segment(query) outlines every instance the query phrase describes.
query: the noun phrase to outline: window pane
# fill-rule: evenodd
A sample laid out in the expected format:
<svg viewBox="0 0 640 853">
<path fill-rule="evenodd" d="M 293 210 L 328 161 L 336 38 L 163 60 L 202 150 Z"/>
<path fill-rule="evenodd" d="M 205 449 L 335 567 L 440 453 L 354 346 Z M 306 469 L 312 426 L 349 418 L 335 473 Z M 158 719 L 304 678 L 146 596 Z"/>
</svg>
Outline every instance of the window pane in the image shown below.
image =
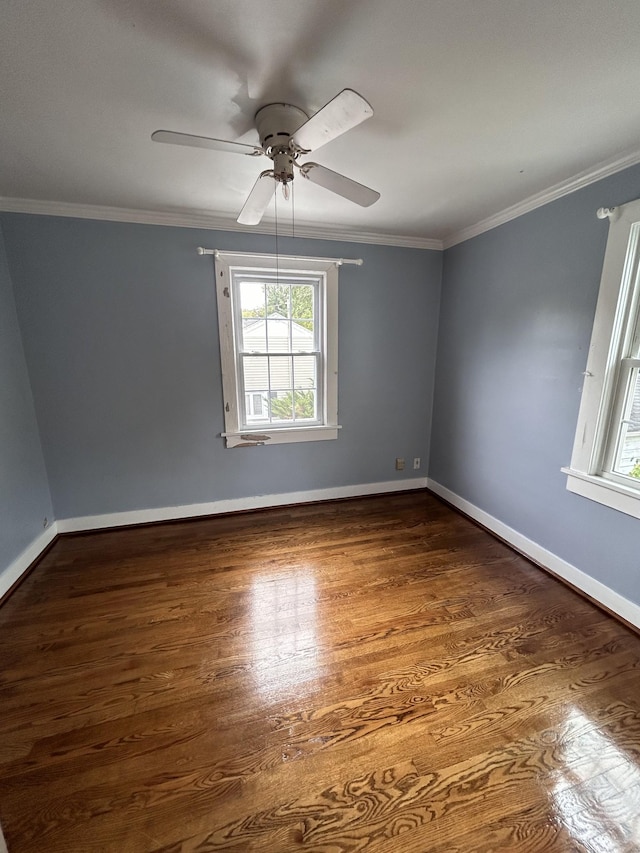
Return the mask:
<svg viewBox="0 0 640 853">
<path fill-rule="evenodd" d="M 242 318 L 242 334 L 243 340 L 241 344 L 241 349 L 246 352 L 264 352 L 266 349 L 266 324 L 264 319 L 260 318 Z"/>
<path fill-rule="evenodd" d="M 314 335 L 313 331 L 296 321 L 291 323 L 292 335 L 292 348 L 294 352 L 306 352 L 313 351 L 315 347 Z"/>
<path fill-rule="evenodd" d="M 241 348 L 247 351 L 258 350 L 264 350 L 264 340 L 265 334 L 264 323 L 256 320 L 266 316 L 265 283 L 251 280 L 244 280 L 239 282 L 237 293 L 239 298 L 241 315 L 243 319 L 242 325 L 243 339 Z M 258 341 L 261 334 L 263 343 Z"/>
<path fill-rule="evenodd" d="M 614 472 L 633 477 L 640 480 L 640 369 L 634 368 L 631 372 L 619 433 Z"/>
<path fill-rule="evenodd" d="M 315 356 L 296 356 L 293 358 L 294 374 L 294 387 L 298 389 L 307 389 L 316 387 L 316 368 L 317 362 Z"/>
<path fill-rule="evenodd" d="M 293 392 L 294 400 L 294 409 L 296 421 L 313 421 L 317 420 L 316 407 L 316 394 L 314 390 L 296 390 Z"/>
<path fill-rule="evenodd" d="M 253 280 L 241 280 L 239 284 L 240 305 L 243 316 L 265 316 L 265 283 Z"/>
<path fill-rule="evenodd" d="M 290 303 L 290 286 L 287 284 L 269 284 L 267 287 L 267 315 L 270 316 L 276 314 L 286 319 L 290 318 L 291 314 Z"/>
<path fill-rule="evenodd" d="M 266 351 L 271 352 L 291 352 L 290 339 L 290 329 L 291 325 L 289 320 L 277 317 L 277 315 L 270 314 L 267 323 L 267 342 Z"/>
<path fill-rule="evenodd" d="M 289 421 L 293 419 L 293 404 L 291 391 L 276 392 L 271 398 L 270 401 L 271 416 L 273 421 L 285 420 Z"/>
<path fill-rule="evenodd" d="M 267 286 L 264 282 L 252 280 L 240 280 L 237 292 L 239 297 L 242 320 L 242 340 L 239 345 L 242 350 L 250 352 L 264 352 L 266 348 L 266 328 L 264 319 L 267 314 L 266 294 Z"/>
<path fill-rule="evenodd" d="M 288 356 L 269 356 L 269 386 L 272 391 L 278 391 L 282 390 L 289 391 L 292 389 L 293 376 L 292 375 L 292 358 Z"/>
<path fill-rule="evenodd" d="M 258 422 L 263 423 L 268 423 L 268 414 L 267 409 L 268 391 L 265 390 L 261 392 L 253 392 L 245 394 L 245 405 L 246 423 L 254 423 Z"/>
<path fill-rule="evenodd" d="M 314 325 L 314 287 L 310 285 L 295 285 L 291 287 L 292 317 L 297 324 L 313 333 Z"/>
<path fill-rule="evenodd" d="M 245 392 L 260 391 L 269 387 L 269 369 L 267 357 L 255 357 L 247 356 L 242 359 L 243 377 Z"/>
</svg>

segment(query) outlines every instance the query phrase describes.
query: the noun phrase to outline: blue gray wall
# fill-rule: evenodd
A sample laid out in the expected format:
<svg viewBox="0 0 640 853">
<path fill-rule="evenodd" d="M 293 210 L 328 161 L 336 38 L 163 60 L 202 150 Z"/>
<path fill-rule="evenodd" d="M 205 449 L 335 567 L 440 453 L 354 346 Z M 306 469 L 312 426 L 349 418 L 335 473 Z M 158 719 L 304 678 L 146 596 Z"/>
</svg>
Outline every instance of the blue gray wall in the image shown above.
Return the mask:
<svg viewBox="0 0 640 853">
<path fill-rule="evenodd" d="M 6 566 L 42 530 L 42 516 L 52 513 L 11 288 L 14 294 L 56 518 L 62 518 L 360 484 L 424 475 L 426 471 L 395 473 L 394 457 L 429 456 L 429 477 L 632 600 L 640 604 L 640 559 L 637 551 L 638 521 L 566 491 L 561 466 L 569 464 L 607 232 L 594 210 L 640 197 L 640 167 L 634 167 L 528 214 L 445 252 L 434 252 L 313 240 L 280 240 L 281 253 L 364 257 L 364 267 L 342 267 L 339 310 L 340 420 L 344 427 L 338 441 L 236 450 L 224 449 L 221 384 L 212 260 L 195 255 L 197 244 L 231 250 L 273 252 L 273 237 L 12 214 L 2 215 L 8 267 L 0 254 L 2 389 L 0 568 Z"/>
<path fill-rule="evenodd" d="M 559 468 L 569 466 L 609 224 L 596 218 L 597 207 L 620 204 L 640 196 L 640 167 L 633 167 L 452 248 L 445 252 L 429 477 L 632 600 L 640 604 L 640 521 L 566 491 L 566 478 Z"/>
<path fill-rule="evenodd" d="M 3 238 L 0 229 L 0 576 L 43 531 L 43 520 L 46 516 L 50 522 L 53 513 L 31 390 L 23 350 L 11 281 L 6 259 Z"/>
<path fill-rule="evenodd" d="M 364 258 L 364 267 L 341 267 L 339 301 L 339 420 L 343 427 L 338 440 L 236 450 L 224 448 L 221 381 L 212 257 L 197 256 L 197 245 L 232 250 L 274 252 L 274 237 L 5 213 L 3 227 L 56 517 L 63 518 L 426 476 L 441 278 L 441 252 L 301 239 L 279 241 L 280 253 Z M 396 456 L 423 457 L 423 471 L 394 471 Z"/>
</svg>

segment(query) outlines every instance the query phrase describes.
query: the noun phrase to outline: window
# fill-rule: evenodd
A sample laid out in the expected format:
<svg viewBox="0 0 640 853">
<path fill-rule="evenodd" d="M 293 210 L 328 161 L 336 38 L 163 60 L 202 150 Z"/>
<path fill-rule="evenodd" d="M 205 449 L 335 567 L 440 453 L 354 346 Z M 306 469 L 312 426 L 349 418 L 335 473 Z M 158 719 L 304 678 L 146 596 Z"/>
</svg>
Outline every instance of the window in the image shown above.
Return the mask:
<svg viewBox="0 0 640 853">
<path fill-rule="evenodd" d="M 563 470 L 568 474 L 567 488 L 574 492 L 640 518 L 640 199 L 610 211 L 610 227 L 582 397 L 571 467 Z"/>
<path fill-rule="evenodd" d="M 225 439 L 228 447 L 337 438 L 337 302 L 338 266 L 330 259 L 298 258 L 217 252 L 215 260 L 225 416 Z"/>
</svg>

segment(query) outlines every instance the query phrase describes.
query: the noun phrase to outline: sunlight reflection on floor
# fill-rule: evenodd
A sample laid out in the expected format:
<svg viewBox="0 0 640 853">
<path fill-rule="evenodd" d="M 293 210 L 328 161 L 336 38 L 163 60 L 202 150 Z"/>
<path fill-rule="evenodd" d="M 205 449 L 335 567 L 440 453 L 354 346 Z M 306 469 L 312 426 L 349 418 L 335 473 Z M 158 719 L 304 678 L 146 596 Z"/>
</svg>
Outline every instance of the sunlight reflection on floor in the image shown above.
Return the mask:
<svg viewBox="0 0 640 853">
<path fill-rule="evenodd" d="M 564 721 L 563 745 L 561 755 L 566 766 L 560 773 L 552 794 L 555 812 L 558 820 L 578 843 L 583 844 L 585 850 L 612 853 L 624 853 L 631 849 L 640 849 L 640 817 L 629 823 L 629 799 L 635 797 L 640 800 L 640 771 L 620 747 L 602 729 L 594 728 L 594 723 L 579 708 L 571 707 Z"/>
<path fill-rule="evenodd" d="M 316 597 L 316 578 L 311 571 L 301 570 L 284 574 L 256 578 L 252 583 L 250 612 L 253 662 L 256 688 L 263 694 L 288 693 L 298 689 L 301 684 L 318 677 L 318 666 Z"/>
</svg>

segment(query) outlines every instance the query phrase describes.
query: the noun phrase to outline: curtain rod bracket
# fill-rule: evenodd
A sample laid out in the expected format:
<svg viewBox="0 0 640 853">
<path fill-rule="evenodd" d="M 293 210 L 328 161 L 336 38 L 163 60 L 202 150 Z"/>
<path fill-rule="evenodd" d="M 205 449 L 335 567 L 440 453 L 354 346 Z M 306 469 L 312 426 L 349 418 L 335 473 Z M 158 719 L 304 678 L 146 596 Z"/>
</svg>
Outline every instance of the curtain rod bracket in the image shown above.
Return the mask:
<svg viewBox="0 0 640 853">
<path fill-rule="evenodd" d="M 596 211 L 597 218 L 602 220 L 607 219 L 614 222 L 618 215 L 618 211 L 616 207 L 601 207 Z"/>
</svg>

